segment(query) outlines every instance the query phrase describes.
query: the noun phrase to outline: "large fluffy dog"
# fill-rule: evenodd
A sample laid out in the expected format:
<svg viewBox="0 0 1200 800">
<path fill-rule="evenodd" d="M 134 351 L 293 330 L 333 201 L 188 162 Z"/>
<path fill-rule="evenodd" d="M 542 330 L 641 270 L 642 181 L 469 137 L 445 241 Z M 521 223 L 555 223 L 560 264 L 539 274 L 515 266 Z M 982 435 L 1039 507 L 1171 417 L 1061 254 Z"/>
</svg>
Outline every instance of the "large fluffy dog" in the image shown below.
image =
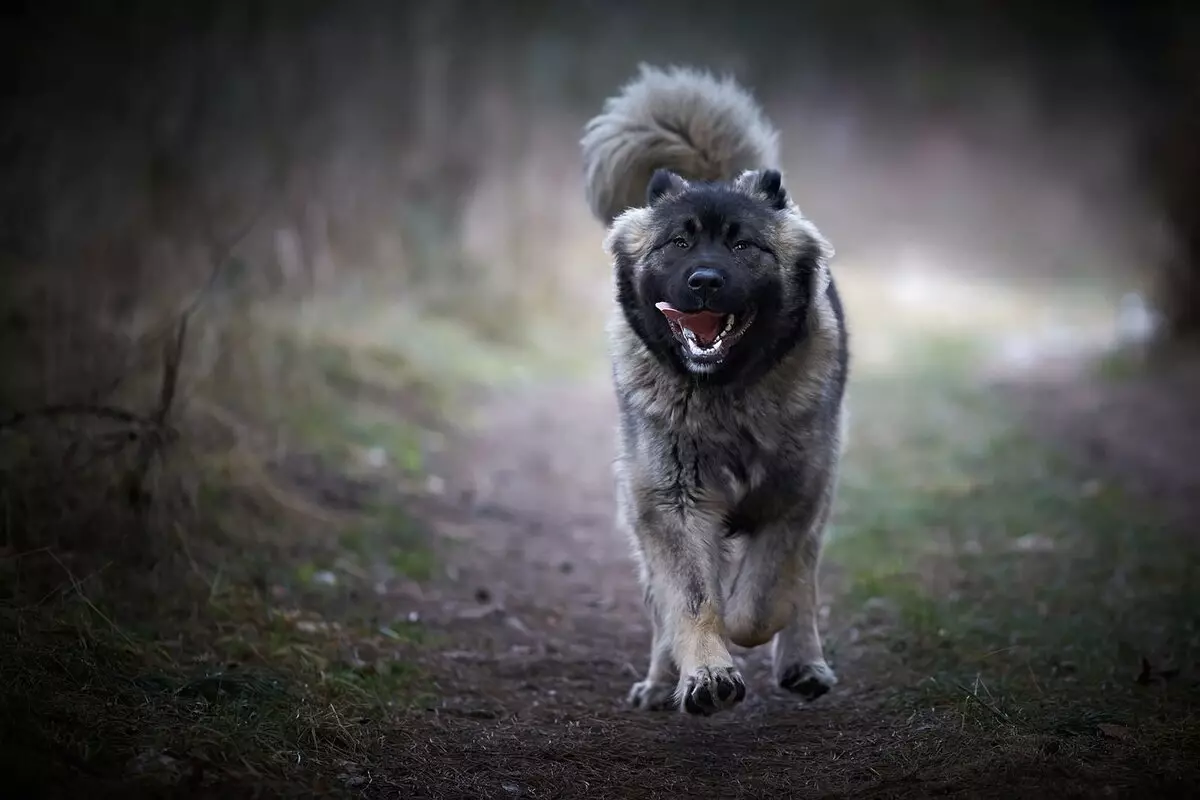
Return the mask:
<svg viewBox="0 0 1200 800">
<path fill-rule="evenodd" d="M 828 268 L 833 249 L 785 192 L 778 166 L 777 135 L 752 98 L 736 83 L 690 69 L 646 67 L 587 124 L 582 142 L 589 205 L 608 230 L 604 245 L 613 262 L 616 302 L 609 329 L 614 383 L 620 411 L 620 448 L 616 465 L 618 518 L 631 535 L 654 630 L 648 673 L 631 690 L 629 701 L 638 708 L 676 708 L 703 715 L 729 708 L 745 698 L 745 684 L 729 652 L 729 642 L 749 648 L 773 641 L 774 676 L 780 686 L 814 700 L 837 682 L 823 655 L 817 624 L 817 572 L 840 459 L 848 349 L 842 307 Z"/>
</svg>

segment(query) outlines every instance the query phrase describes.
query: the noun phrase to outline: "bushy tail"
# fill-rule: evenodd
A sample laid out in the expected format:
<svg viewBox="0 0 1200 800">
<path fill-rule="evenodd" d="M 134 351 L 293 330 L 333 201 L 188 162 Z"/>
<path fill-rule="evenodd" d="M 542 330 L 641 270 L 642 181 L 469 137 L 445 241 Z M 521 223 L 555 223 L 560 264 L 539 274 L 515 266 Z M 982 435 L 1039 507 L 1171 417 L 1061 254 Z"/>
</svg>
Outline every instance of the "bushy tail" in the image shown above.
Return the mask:
<svg viewBox="0 0 1200 800">
<path fill-rule="evenodd" d="M 731 78 L 719 79 L 706 72 L 684 67 L 661 69 L 642 64 L 639 75 L 606 102 L 601 113 L 587 123 L 581 142 L 587 199 L 594 215 L 607 225 L 627 208 L 645 205 L 647 185 L 656 169 L 667 168 L 689 180 L 730 180 L 746 170 L 778 167 L 778 134 L 751 95 Z"/>
</svg>

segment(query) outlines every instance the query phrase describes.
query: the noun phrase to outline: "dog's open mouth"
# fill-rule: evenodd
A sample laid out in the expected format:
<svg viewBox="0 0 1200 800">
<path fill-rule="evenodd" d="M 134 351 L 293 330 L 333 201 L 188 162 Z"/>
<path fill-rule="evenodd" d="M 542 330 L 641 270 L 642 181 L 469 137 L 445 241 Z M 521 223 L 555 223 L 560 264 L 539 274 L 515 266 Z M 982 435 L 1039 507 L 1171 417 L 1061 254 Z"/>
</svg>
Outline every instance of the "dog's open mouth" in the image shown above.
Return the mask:
<svg viewBox="0 0 1200 800">
<path fill-rule="evenodd" d="M 746 332 L 754 318 L 754 309 L 747 309 L 741 314 L 721 314 L 709 311 L 689 313 L 679 311 L 666 302 L 658 302 L 655 307 L 666 316 L 673 333 L 693 360 L 708 363 L 715 363 L 723 360 L 734 343 Z"/>
</svg>

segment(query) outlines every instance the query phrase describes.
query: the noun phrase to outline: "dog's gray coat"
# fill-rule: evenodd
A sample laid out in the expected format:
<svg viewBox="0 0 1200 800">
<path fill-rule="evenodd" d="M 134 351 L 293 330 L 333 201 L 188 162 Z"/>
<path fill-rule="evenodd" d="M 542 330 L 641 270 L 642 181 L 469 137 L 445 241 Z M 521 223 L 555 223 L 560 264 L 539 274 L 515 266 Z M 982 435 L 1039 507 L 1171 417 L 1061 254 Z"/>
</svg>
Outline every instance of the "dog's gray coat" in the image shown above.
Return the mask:
<svg viewBox="0 0 1200 800">
<path fill-rule="evenodd" d="M 832 249 L 766 170 L 778 170 L 777 135 L 753 99 L 734 82 L 691 69 L 646 67 L 587 124 L 582 142 L 588 202 L 594 214 L 609 227 L 604 246 L 613 260 L 616 301 L 609 328 L 613 378 L 620 414 L 619 453 L 615 466 L 619 522 L 631 536 L 654 632 L 648 673 L 629 693 L 634 706 L 713 713 L 742 701 L 746 687 L 730 655 L 729 642 L 749 648 L 773 641 L 774 676 L 778 684 L 812 700 L 837 683 L 824 658 L 817 628 L 817 576 L 824 532 L 834 498 L 843 436 L 843 398 L 848 369 L 847 337 L 840 300 L 829 271 Z M 745 339 L 731 344 L 728 367 L 693 364 L 673 340 L 645 287 L 666 285 L 672 232 L 682 218 L 703 220 L 708 196 L 726 204 L 746 226 L 755 226 L 762 247 L 748 256 L 713 250 L 762 308 Z"/>
</svg>

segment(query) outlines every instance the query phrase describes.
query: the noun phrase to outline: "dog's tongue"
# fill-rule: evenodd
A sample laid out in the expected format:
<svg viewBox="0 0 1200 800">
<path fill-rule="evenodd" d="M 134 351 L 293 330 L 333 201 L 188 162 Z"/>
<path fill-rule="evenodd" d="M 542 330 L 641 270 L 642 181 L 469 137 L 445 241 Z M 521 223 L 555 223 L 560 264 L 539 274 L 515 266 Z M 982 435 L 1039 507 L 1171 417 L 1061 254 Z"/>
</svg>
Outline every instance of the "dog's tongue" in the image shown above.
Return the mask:
<svg viewBox="0 0 1200 800">
<path fill-rule="evenodd" d="M 719 333 L 723 315 L 708 311 L 689 313 L 682 312 L 674 308 L 669 303 L 661 302 L 656 304 L 656 308 L 671 320 L 690 331 L 702 345 L 708 345 L 715 341 Z"/>
</svg>

